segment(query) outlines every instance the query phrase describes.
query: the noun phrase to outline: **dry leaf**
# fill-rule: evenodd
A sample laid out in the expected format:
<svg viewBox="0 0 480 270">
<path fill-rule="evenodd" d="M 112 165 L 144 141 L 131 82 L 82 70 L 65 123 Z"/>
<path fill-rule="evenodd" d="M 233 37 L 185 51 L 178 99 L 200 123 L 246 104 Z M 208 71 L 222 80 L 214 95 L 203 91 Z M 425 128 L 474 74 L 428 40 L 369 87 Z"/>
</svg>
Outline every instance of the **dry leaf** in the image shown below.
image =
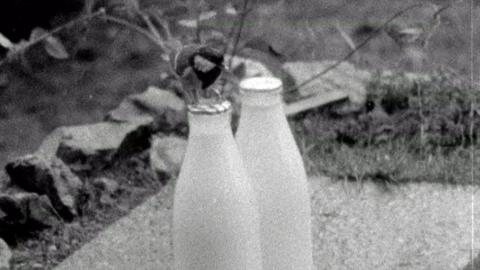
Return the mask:
<svg viewBox="0 0 480 270">
<path fill-rule="evenodd" d="M 13 43 L 6 37 L 2 34 L 0 32 L 0 45 L 5 48 L 9 49 L 13 47 Z"/>
<path fill-rule="evenodd" d="M 194 19 L 187 19 L 179 20 L 178 23 L 180 25 L 189 28 L 197 28 L 198 26 L 197 18 L 192 18 Z M 199 15 L 198 20 L 199 21 L 201 22 L 204 21 L 214 18 L 217 14 L 217 12 L 215 11 L 207 11 L 209 12 L 204 12 Z"/>
<path fill-rule="evenodd" d="M 57 59 L 65 59 L 69 58 L 69 55 L 64 46 L 59 39 L 56 38 L 52 36 L 50 36 L 45 40 L 44 45 L 44 47 L 48 54 L 53 57 Z"/>
</svg>

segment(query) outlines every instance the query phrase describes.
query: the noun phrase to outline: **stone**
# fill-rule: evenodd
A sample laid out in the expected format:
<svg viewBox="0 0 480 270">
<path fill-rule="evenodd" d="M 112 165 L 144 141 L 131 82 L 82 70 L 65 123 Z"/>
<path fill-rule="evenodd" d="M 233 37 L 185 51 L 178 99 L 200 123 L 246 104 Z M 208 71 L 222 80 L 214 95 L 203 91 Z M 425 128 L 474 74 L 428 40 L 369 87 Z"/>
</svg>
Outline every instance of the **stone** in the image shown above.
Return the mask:
<svg viewBox="0 0 480 270">
<path fill-rule="evenodd" d="M 97 197 L 99 202 L 103 205 L 113 205 L 115 202 L 114 197 L 117 192 L 119 189 L 119 184 L 115 181 L 111 179 L 104 177 L 99 177 L 101 178 L 96 178 L 93 182 L 94 187 L 96 188 L 96 192 L 95 193 Z"/>
<path fill-rule="evenodd" d="M 53 244 L 54 245 L 50 245 L 48 248 L 48 251 L 51 252 L 56 252 L 58 250 L 57 246 Z"/>
<path fill-rule="evenodd" d="M 145 92 L 129 96 L 114 110 L 107 115 L 105 121 L 93 124 L 57 128 L 45 138 L 35 154 L 47 160 L 58 157 L 68 165 L 74 172 L 89 172 L 102 169 L 111 164 L 115 158 L 127 157 L 149 148 L 151 135 L 159 130 L 168 132 L 185 130 L 186 124 L 186 107 L 183 101 L 178 97 L 174 93 L 154 87 L 149 87 Z"/>
<path fill-rule="evenodd" d="M 2 213 L 1 222 L 1 230 L 2 234 L 9 230 L 13 226 L 27 223 L 28 217 L 27 209 L 28 203 L 28 198 L 26 201 L 25 198 L 27 196 L 22 196 L 22 193 L 18 196 L 14 196 L 6 194 L 2 194 L 0 197 L 0 209 Z"/>
<path fill-rule="evenodd" d="M 46 195 L 39 196 L 37 195 L 30 200 L 28 205 L 29 213 L 28 218 L 29 222 L 33 222 L 42 226 L 49 227 L 53 227 L 58 225 L 62 223 L 61 218 L 57 212 L 53 207 L 49 199 Z"/>
<path fill-rule="evenodd" d="M 65 135 L 65 127 L 59 127 L 54 130 L 44 138 L 42 142 L 34 154 L 40 156 L 41 156 L 47 160 L 51 160 L 52 158 L 56 158 L 56 154 L 61 141 Z"/>
<path fill-rule="evenodd" d="M 154 136 L 152 139 L 152 145 L 150 151 L 150 165 L 153 171 L 157 173 L 159 180 L 163 182 L 179 173 L 187 147 L 187 141 L 182 138 L 174 136 L 160 137 L 162 136 Z"/>
<path fill-rule="evenodd" d="M 44 265 L 40 263 L 35 263 L 31 266 L 32 268 L 32 270 L 42 270 L 44 269 Z"/>
<path fill-rule="evenodd" d="M 16 192 L 12 194 L 0 194 L 0 209 L 5 215 L 0 220 L 0 227 L 5 230 L 21 225 L 29 225 L 33 228 L 41 229 L 42 228 L 55 226 L 61 223 L 61 218 L 50 202 L 49 198 L 45 195 L 39 195 L 35 193 L 25 192 Z"/>
<path fill-rule="evenodd" d="M 46 160 L 42 157 L 33 155 L 27 155 L 7 164 L 5 168 L 10 178 L 12 184 L 21 188 L 29 192 L 33 192 L 42 195 L 47 195 L 56 211 L 65 219 L 69 221 L 77 214 L 75 201 L 81 190 L 83 185 L 80 179 L 59 159 Z"/>
<path fill-rule="evenodd" d="M 306 85 L 302 86 L 298 89 L 298 94 L 300 98 L 304 98 L 317 95 L 328 95 L 334 92 L 342 92 L 348 94 L 348 102 L 344 103 L 340 106 L 333 108 L 340 115 L 361 111 L 364 106 L 367 98 L 366 83 L 372 75 L 367 71 L 358 70 L 354 65 L 344 62 L 334 69 Z M 333 61 L 324 61 L 322 62 L 288 62 L 283 65 L 284 69 L 291 75 L 295 82 L 295 85 L 299 85 L 336 63 Z"/>
<path fill-rule="evenodd" d="M 151 85 L 145 92 L 128 96 L 117 108 L 108 113 L 106 117 L 107 120 L 124 122 L 134 122 L 145 121 L 147 122 L 155 119 L 155 122 L 159 129 L 164 131 L 177 129 L 180 126 L 186 124 L 186 107 L 184 101 L 173 93 L 169 91 L 160 89 Z"/>
<path fill-rule="evenodd" d="M 110 195 L 112 195 L 116 193 L 119 189 L 119 184 L 114 180 L 105 177 L 102 177 L 94 179 L 93 184 L 96 188 Z"/>
<path fill-rule="evenodd" d="M 148 139 L 152 131 L 152 122 L 144 122 L 140 121 L 135 123 L 103 122 L 94 124 L 64 128 L 61 137 L 56 154 L 61 159 L 74 171 L 79 172 L 98 170 L 110 165 L 116 154 L 122 149 L 125 154 L 140 148 L 148 148 Z"/>
<path fill-rule="evenodd" d="M 7 244 L 4 240 L 0 238 L 0 270 L 9 270 L 10 268 L 10 261 L 12 257 L 12 253 L 11 250 Z"/>
</svg>

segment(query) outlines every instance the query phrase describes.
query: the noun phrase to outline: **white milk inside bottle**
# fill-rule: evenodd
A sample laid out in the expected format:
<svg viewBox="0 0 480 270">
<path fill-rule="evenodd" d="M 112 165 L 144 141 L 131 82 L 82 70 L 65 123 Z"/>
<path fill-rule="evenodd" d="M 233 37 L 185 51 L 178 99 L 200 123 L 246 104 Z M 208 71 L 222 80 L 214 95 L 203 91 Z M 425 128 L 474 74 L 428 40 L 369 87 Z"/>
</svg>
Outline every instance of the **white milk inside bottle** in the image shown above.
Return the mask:
<svg viewBox="0 0 480 270">
<path fill-rule="evenodd" d="M 282 97 L 282 83 L 278 78 L 258 77 L 243 80 L 240 84 L 240 92 L 242 103 L 240 120 L 236 138 L 241 155 L 253 186 L 259 206 L 260 218 L 260 231 L 264 270 L 311 270 L 313 265 L 312 252 L 311 219 L 311 210 L 307 179 L 303 163 L 284 113 Z"/>
<path fill-rule="evenodd" d="M 176 270 L 262 270 L 259 235 L 258 210 L 255 203 L 254 194 L 243 166 L 230 126 L 230 105 L 227 101 L 220 104 L 189 106 L 188 120 L 190 129 L 187 149 L 181 171 L 175 187 L 173 227 L 174 260 Z"/>
</svg>

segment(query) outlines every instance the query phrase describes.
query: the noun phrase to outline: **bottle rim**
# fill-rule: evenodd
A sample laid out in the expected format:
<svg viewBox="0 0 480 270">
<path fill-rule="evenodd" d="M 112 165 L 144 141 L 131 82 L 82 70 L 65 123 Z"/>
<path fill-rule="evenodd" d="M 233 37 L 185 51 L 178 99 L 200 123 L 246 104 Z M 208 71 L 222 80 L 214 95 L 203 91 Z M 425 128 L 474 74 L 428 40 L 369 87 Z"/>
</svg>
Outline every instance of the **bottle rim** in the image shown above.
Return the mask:
<svg viewBox="0 0 480 270">
<path fill-rule="evenodd" d="M 205 114 L 210 115 L 219 114 L 230 111 L 231 109 L 231 103 L 227 100 L 225 100 L 220 102 L 208 104 L 191 104 L 187 106 L 187 109 L 189 113 L 196 114 Z"/>
<path fill-rule="evenodd" d="M 240 83 L 239 87 L 241 93 L 264 93 L 281 92 L 283 83 L 280 79 L 276 77 L 263 76 L 261 77 L 254 77 L 243 79 Z"/>
</svg>

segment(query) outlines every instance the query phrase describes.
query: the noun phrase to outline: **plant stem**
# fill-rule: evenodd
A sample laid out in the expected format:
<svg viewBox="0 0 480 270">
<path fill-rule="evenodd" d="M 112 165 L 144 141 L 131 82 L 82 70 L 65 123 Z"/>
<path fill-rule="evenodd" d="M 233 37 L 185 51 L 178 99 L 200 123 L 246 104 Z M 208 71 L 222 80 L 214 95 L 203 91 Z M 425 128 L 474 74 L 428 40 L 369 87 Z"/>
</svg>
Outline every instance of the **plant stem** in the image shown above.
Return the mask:
<svg viewBox="0 0 480 270">
<path fill-rule="evenodd" d="M 148 15 L 142 12 L 141 11 L 139 15 L 146 24 L 149 30 L 155 38 L 161 41 L 161 36 L 154 25 L 153 24 L 151 20 Z"/>
<path fill-rule="evenodd" d="M 249 0 L 244 0 L 243 2 L 242 13 L 241 11 L 240 21 L 237 33 L 235 37 L 232 49 L 231 56 L 229 60 L 228 65 L 227 67 L 230 69 L 233 62 L 233 58 L 235 57 L 237 50 L 238 44 L 240 40 L 242 33 L 245 21 L 248 14 L 247 9 L 249 4 Z"/>
</svg>

